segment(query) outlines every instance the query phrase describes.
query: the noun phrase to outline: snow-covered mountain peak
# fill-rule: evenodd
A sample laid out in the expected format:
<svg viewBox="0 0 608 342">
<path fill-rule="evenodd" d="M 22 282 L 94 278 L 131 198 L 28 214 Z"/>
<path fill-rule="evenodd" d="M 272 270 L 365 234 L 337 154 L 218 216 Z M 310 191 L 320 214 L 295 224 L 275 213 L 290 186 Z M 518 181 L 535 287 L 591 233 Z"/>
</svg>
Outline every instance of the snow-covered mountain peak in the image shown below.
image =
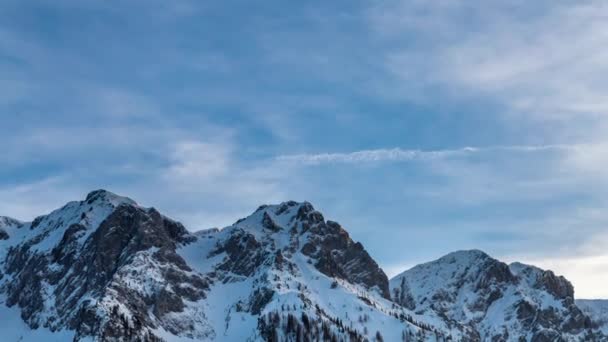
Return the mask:
<svg viewBox="0 0 608 342">
<path fill-rule="evenodd" d="M 461 250 L 452 252 L 436 260 L 429 263 L 438 265 L 441 264 L 448 265 L 452 264 L 457 265 L 467 266 L 469 267 L 487 260 L 490 259 L 490 256 L 484 252 L 476 249 L 470 250 Z"/>
<path fill-rule="evenodd" d="M 473 340 L 511 341 L 513 336 L 528 336 L 533 341 L 569 341 L 594 340 L 597 332 L 592 329 L 589 319 L 574 305 L 572 285 L 564 278 L 556 275 L 552 272 L 519 263 L 508 265 L 489 256 L 483 252 L 474 250 L 451 253 L 437 260 L 417 266 L 397 276 L 390 281 L 393 300 L 417 312 L 426 314 L 433 313 L 443 317 L 448 317 L 447 324 L 458 324 L 464 327 L 474 327 L 469 337 Z"/>
<path fill-rule="evenodd" d="M 492 258 L 485 253 L 479 250 L 463 250 L 450 253 L 434 261 L 418 265 L 393 278 L 392 282 L 402 281 L 404 279 L 409 279 L 417 282 L 414 287 L 418 291 L 423 291 L 417 295 L 423 295 L 425 291 L 430 292 L 439 291 L 447 285 L 458 286 L 463 283 L 500 282 L 509 282 L 513 280 L 513 277 L 509 270 L 507 265 Z"/>
<path fill-rule="evenodd" d="M 359 242 L 354 242 L 346 231 L 338 223 L 328 220 L 308 202 L 287 201 L 279 204 L 261 206 L 252 214 L 221 230 L 208 230 L 196 233 L 197 241 L 177 251 L 196 271 L 212 275 L 216 282 L 211 286 L 209 298 L 219 310 L 209 318 L 218 323 L 238 321 L 241 328 L 230 326 L 224 334 L 225 340 L 245 340 L 243 333 L 258 326 L 264 340 L 277 340 L 294 341 L 301 340 L 296 332 L 298 324 L 308 325 L 309 320 L 323 322 L 331 332 L 324 333 L 324 338 L 313 336 L 312 340 L 333 340 L 358 341 L 369 340 L 368 332 L 382 331 L 388 340 L 397 340 L 414 333 L 424 334 L 432 330 L 418 317 L 420 323 L 415 323 L 410 312 L 389 302 L 388 278 Z M 290 326 L 281 338 L 275 339 L 274 334 L 283 329 L 281 321 Z M 220 303 L 212 298 L 229 298 Z M 251 320 L 255 315 L 260 315 L 260 320 Z M 442 335 L 446 331 L 438 331 L 436 335 Z M 211 251 L 206 254 L 201 255 L 201 251 Z"/>
<path fill-rule="evenodd" d="M 292 228 L 302 228 L 298 225 L 305 221 L 311 224 L 318 224 L 324 222 L 324 218 L 322 214 L 314 209 L 314 207 L 308 202 L 287 201 L 276 205 L 262 205 L 252 214 L 245 218 L 238 220 L 233 226 L 248 230 L 254 230 L 261 228 L 271 232 L 278 232 L 288 230 Z"/>
<path fill-rule="evenodd" d="M 473 268 L 477 270 L 487 262 L 496 261 L 487 254 L 480 250 L 472 249 L 474 250 L 461 250 L 452 252 L 443 256 L 438 259 L 426 263 L 420 264 L 396 276 L 395 278 L 399 278 L 404 275 L 418 273 L 427 273 L 430 269 L 434 275 L 443 277 L 447 279 L 453 279 L 458 274 L 462 275 L 465 273 L 469 273 Z"/>
<path fill-rule="evenodd" d="M 68 232 L 78 231 L 78 243 L 82 243 L 118 208 L 122 206 L 127 206 L 144 210 L 149 209 L 140 208 L 136 202 L 126 197 L 120 196 L 105 190 L 96 190 L 88 194 L 84 200 L 69 202 L 61 208 L 55 210 L 48 214 L 37 217 L 31 222 L 23 225 L 26 229 L 20 229 L 16 239 L 23 241 L 30 240 L 31 247 L 35 250 L 39 251 L 53 248 L 64 236 Z"/>
<path fill-rule="evenodd" d="M 231 235 L 231 239 L 238 239 L 240 244 L 257 245 L 270 243 L 272 249 L 280 250 L 286 257 L 300 252 L 322 273 L 330 277 L 337 277 L 377 291 L 385 298 L 389 298 L 388 280 L 385 274 L 365 250 L 361 244 L 353 241 L 346 230 L 339 223 L 328 220 L 308 202 L 287 201 L 276 205 L 262 205 L 254 213 L 247 217 L 239 220 L 233 225 L 222 230 L 222 233 Z"/>
<path fill-rule="evenodd" d="M 95 204 L 109 204 L 114 207 L 117 207 L 123 204 L 130 205 L 138 205 L 135 201 L 127 197 L 124 197 L 103 189 L 99 189 L 91 192 L 86 196 L 85 202 L 92 205 Z"/>
<path fill-rule="evenodd" d="M 180 224 L 161 215 L 158 211 L 138 206 L 134 200 L 102 190 L 90 193 L 84 200 L 70 202 L 47 215 L 40 216 L 20 229 L 14 231 L 15 235 L 0 244 L 0 302 L 16 310 L 27 326 L 34 329 L 42 327 L 52 331 L 69 330 L 69 340 L 79 340 L 93 337 L 97 340 L 119 340 L 108 337 L 122 336 L 125 340 L 160 341 L 150 330 L 157 329 L 181 330 L 185 334 L 201 336 L 205 334 L 206 326 L 196 326 L 187 316 L 193 313 L 184 309 L 184 302 L 202 299 L 207 283 L 202 275 L 190 274 L 191 270 L 175 252 L 177 247 L 197 239 Z M 46 340 L 25 335 L 17 335 L 7 340 Z M 179 316 L 181 322 L 192 329 L 175 326 Z M 150 316 L 148 310 L 154 310 L 154 316 Z"/>
</svg>

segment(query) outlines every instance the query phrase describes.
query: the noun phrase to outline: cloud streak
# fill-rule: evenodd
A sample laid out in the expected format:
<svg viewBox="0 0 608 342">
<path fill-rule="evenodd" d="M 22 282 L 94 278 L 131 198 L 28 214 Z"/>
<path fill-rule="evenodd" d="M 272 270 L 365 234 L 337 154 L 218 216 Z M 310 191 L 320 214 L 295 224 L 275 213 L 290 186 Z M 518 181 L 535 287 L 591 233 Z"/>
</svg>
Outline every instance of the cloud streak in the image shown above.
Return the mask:
<svg viewBox="0 0 608 342">
<path fill-rule="evenodd" d="M 514 145 L 510 146 L 470 147 L 466 147 L 455 149 L 433 150 L 428 150 L 404 149 L 400 148 L 384 149 L 364 150 L 346 153 L 330 153 L 308 154 L 281 155 L 276 158 L 277 161 L 309 165 L 314 165 L 338 163 L 358 163 L 391 162 L 426 161 L 465 157 L 476 154 L 495 152 L 515 152 L 524 153 L 547 152 L 564 152 L 573 150 L 581 147 L 581 145 Z"/>
</svg>

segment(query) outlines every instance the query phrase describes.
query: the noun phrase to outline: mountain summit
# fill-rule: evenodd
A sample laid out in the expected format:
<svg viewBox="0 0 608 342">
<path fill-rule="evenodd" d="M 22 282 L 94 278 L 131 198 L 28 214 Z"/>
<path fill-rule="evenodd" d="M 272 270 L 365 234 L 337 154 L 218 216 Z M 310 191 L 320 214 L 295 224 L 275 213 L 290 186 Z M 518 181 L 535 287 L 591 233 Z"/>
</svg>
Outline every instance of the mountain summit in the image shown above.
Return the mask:
<svg viewBox="0 0 608 342">
<path fill-rule="evenodd" d="M 552 272 L 519 263 L 509 265 L 492 258 L 482 251 L 470 250 L 451 253 L 435 261 L 419 265 L 391 279 L 391 286 L 394 300 L 401 305 L 422 314 L 431 312 L 443 317 L 446 326 L 459 325 L 469 331 L 468 339 L 482 341 L 585 341 L 602 340 L 602 336 L 595 332 L 589 318 L 575 305 L 573 287 L 565 278 L 557 276 Z"/>
<path fill-rule="evenodd" d="M 479 251 L 456 252 L 434 262 L 418 266 L 390 280 L 361 244 L 352 240 L 347 231 L 336 222 L 327 219 L 309 203 L 289 201 L 276 205 L 265 205 L 228 227 L 192 233 L 181 224 L 163 215 L 153 208 L 142 207 L 132 200 L 104 190 L 89 193 L 84 200 L 72 202 L 29 223 L 0 217 L 0 330 L 7 341 L 332 341 L 553 341 L 606 340 L 594 323 L 575 305 L 571 283 L 551 272 L 520 264 L 506 265 Z"/>
</svg>

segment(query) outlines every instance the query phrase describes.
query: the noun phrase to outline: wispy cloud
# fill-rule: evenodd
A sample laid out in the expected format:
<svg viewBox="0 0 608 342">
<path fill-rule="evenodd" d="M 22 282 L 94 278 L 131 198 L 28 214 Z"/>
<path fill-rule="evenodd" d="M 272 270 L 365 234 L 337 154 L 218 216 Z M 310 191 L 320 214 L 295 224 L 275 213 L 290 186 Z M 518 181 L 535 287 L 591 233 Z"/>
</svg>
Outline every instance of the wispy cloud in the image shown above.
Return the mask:
<svg viewBox="0 0 608 342">
<path fill-rule="evenodd" d="M 608 103 L 604 95 L 608 89 L 608 85 L 601 76 L 608 68 L 607 4 L 602 1 L 571 2 L 565 1 L 539 1 L 532 5 L 526 1 L 477 3 L 473 6 L 465 1 L 441 1 L 433 2 L 397 0 L 382 2 L 368 11 L 372 29 L 384 42 L 392 42 L 393 48 L 384 50 L 384 65 L 387 71 L 395 77 L 397 84 L 390 84 L 403 97 L 415 93 L 432 102 L 438 101 L 434 91 L 423 91 L 436 87 L 456 98 L 479 97 L 496 102 L 506 107 L 495 115 L 508 115 L 515 119 L 510 123 L 522 128 L 538 122 L 554 122 L 554 127 L 532 126 L 537 129 L 536 133 L 552 138 L 565 137 L 586 141 L 602 140 L 608 123 Z M 401 45 L 397 38 L 406 34 L 422 36 L 413 49 L 409 43 Z"/>
<path fill-rule="evenodd" d="M 297 163 L 311 165 L 316 165 L 330 163 L 364 163 L 394 161 L 425 161 L 463 157 L 474 154 L 490 152 L 517 152 L 528 153 L 548 151 L 552 151 L 556 152 L 572 150 L 580 147 L 580 145 L 514 145 L 512 146 L 468 147 L 456 149 L 434 150 L 422 151 L 424 150 L 412 150 L 399 148 L 366 150 L 344 153 L 294 154 L 296 155 L 284 155 L 276 157 L 276 161 Z"/>
</svg>

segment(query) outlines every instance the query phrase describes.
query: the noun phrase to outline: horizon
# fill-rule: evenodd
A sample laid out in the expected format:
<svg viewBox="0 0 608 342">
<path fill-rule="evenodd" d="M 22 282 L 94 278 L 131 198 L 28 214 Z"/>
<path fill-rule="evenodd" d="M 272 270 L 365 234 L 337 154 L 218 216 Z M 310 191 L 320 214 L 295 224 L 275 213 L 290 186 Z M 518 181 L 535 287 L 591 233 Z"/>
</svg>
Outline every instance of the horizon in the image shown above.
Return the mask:
<svg viewBox="0 0 608 342">
<path fill-rule="evenodd" d="M 70 0 L 3 1 L 0 5 L 0 111 L 1 123 L 0 214 L 28 221 L 100 187 L 139 200 L 194 230 L 228 226 L 264 203 L 307 200 L 328 217 L 337 221 L 391 274 L 457 250 L 479 249 L 504 262 L 519 261 L 553 271 L 572 281 L 578 298 L 608 298 L 608 209 L 608 103 L 605 98 L 608 85 L 602 73 L 608 69 L 607 3 L 597 0 L 580 3 L 565 1 L 468 2 L 455 0 L 433 2 L 392 0 L 285 3 L 272 1 L 257 5 L 242 1 L 205 3 L 189 0 L 168 3 L 127 1 L 118 4 Z"/>
</svg>

